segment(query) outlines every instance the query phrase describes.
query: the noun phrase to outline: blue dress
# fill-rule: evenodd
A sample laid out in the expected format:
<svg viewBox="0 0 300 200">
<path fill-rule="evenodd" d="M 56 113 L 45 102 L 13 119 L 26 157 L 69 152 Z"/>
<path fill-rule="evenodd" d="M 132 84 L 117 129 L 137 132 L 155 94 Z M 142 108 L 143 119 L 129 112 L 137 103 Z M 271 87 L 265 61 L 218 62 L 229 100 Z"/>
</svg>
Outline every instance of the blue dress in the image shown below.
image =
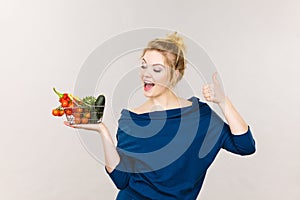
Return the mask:
<svg viewBox="0 0 300 200">
<path fill-rule="evenodd" d="M 128 200 L 132 199 L 137 200 L 195 200 L 200 192 L 207 170 L 214 160 L 220 150 L 224 149 L 235 154 L 244 155 L 249 155 L 255 152 L 255 143 L 249 126 L 247 132 L 241 135 L 233 135 L 230 130 L 229 126 L 210 108 L 208 104 L 202 102 L 196 97 L 192 97 L 188 100 L 192 102 L 192 106 L 161 111 L 156 111 L 140 114 L 136 114 L 124 108 L 121 112 L 121 116 L 118 122 L 117 141 L 117 150 L 122 160 L 112 172 L 108 174 L 116 186 L 120 190 L 116 200 Z"/>
</svg>

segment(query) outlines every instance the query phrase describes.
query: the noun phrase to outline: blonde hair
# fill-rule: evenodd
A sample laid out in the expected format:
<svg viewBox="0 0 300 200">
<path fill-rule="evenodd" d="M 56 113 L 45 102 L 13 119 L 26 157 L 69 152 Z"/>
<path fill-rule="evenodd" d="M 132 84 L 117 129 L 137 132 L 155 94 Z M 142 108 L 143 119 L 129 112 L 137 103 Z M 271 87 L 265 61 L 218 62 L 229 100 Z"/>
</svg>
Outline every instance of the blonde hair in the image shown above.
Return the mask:
<svg viewBox="0 0 300 200">
<path fill-rule="evenodd" d="M 160 52 L 164 57 L 165 64 L 169 66 L 170 68 L 174 70 L 171 70 L 170 77 L 171 85 L 173 86 L 183 77 L 185 68 L 186 68 L 186 62 L 185 55 L 186 47 L 184 43 L 183 38 L 177 35 L 177 32 L 175 32 L 171 34 L 168 34 L 166 38 L 157 38 L 149 42 L 146 48 L 144 49 L 141 57 L 143 57 L 148 50 L 155 50 Z M 175 80 L 174 73 L 177 69 L 179 71 L 179 75 Z"/>
</svg>

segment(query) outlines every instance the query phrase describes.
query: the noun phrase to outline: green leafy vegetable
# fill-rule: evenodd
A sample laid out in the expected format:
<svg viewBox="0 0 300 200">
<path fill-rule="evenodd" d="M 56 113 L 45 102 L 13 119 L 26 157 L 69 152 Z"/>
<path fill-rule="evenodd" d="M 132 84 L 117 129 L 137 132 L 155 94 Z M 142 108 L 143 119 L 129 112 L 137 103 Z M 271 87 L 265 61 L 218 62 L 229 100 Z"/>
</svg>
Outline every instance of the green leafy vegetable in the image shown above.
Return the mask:
<svg viewBox="0 0 300 200">
<path fill-rule="evenodd" d="M 96 102 L 96 98 L 92 96 L 86 96 L 88 97 L 84 97 L 82 101 L 86 104 L 93 106 L 95 103 Z"/>
</svg>

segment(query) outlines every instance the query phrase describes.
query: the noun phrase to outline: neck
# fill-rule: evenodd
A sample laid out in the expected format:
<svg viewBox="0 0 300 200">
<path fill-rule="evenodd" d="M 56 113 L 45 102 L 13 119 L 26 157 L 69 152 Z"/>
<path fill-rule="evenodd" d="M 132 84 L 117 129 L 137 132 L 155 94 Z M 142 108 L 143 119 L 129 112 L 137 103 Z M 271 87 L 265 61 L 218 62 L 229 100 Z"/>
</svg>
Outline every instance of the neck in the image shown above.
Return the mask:
<svg viewBox="0 0 300 200">
<path fill-rule="evenodd" d="M 176 95 L 176 94 L 170 91 L 168 91 L 158 96 L 148 98 L 148 103 L 152 106 L 157 109 L 166 109 L 178 106 L 180 105 L 179 99 Z"/>
</svg>

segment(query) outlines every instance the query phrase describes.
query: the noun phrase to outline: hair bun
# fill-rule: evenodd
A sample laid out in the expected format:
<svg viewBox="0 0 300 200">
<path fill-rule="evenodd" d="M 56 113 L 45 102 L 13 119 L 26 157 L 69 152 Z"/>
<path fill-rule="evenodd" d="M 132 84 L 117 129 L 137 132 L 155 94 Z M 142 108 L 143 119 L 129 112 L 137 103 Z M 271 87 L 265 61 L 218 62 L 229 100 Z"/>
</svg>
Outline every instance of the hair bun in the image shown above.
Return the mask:
<svg viewBox="0 0 300 200">
<path fill-rule="evenodd" d="M 185 46 L 183 38 L 176 33 L 178 32 L 173 32 L 175 33 L 169 34 L 167 35 L 167 39 L 168 39 L 176 44 L 176 46 L 184 52 L 186 51 L 186 46 Z"/>
</svg>

